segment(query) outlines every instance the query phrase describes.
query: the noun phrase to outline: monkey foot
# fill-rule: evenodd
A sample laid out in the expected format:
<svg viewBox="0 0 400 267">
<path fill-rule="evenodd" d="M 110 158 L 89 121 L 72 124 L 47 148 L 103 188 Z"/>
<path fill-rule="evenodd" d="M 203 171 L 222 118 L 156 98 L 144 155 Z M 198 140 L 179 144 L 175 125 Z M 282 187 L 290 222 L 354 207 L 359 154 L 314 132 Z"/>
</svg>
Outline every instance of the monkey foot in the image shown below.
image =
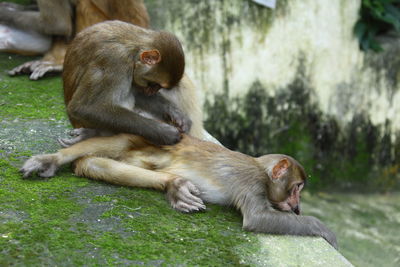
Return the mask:
<svg viewBox="0 0 400 267">
<path fill-rule="evenodd" d="M 33 173 L 37 172 L 40 177 L 45 177 L 45 178 L 54 176 L 58 168 L 57 161 L 56 157 L 53 155 L 40 155 L 32 157 L 30 159 L 26 161 L 20 171 L 23 175 L 24 179 L 32 175 Z"/>
<path fill-rule="evenodd" d="M 38 80 L 38 79 L 43 77 L 46 73 L 57 72 L 61 72 L 63 68 L 63 66 L 50 61 L 37 60 L 35 61 L 30 61 L 23 64 L 15 68 L 8 72 L 8 74 L 12 76 L 26 74 L 30 74 L 30 79 L 33 80 Z"/>
<path fill-rule="evenodd" d="M 187 180 L 182 178 L 176 178 L 168 183 L 167 188 L 167 197 L 172 207 L 177 210 L 188 213 L 191 212 L 195 212 L 205 210 L 206 208 L 201 198 L 199 198 L 200 192 L 194 184 Z"/>
</svg>

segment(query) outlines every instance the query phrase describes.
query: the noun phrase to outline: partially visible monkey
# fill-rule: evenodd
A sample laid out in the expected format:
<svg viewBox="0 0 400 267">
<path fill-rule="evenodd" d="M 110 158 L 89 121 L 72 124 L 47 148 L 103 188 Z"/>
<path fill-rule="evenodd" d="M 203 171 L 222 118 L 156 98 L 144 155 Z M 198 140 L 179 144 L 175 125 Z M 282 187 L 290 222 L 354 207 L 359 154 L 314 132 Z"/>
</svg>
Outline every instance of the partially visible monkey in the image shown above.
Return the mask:
<svg viewBox="0 0 400 267">
<path fill-rule="evenodd" d="M 117 19 L 145 27 L 149 27 L 149 19 L 147 11 L 142 0 L 37 0 L 37 7 L 36 9 L 31 6 L 26 7 L 21 5 L 5 2 L 0 3 L 0 24 L 8 25 L 21 31 L 26 31 L 27 35 L 31 32 L 53 36 L 53 45 L 41 60 L 27 62 L 15 68 L 8 73 L 11 75 L 26 74 L 30 74 L 30 79 L 37 80 L 49 72 L 61 72 L 68 42 L 79 32 L 85 28 L 97 23 L 107 20 L 112 20 Z M 16 51 L 13 48 L 13 52 L 26 54 L 26 51 Z M 29 44 L 22 46 L 26 49 Z"/>
<path fill-rule="evenodd" d="M 25 178 L 36 172 L 42 177 L 52 177 L 61 165 L 75 161 L 75 171 L 77 175 L 121 185 L 144 187 L 167 191 L 167 198 L 175 209 L 185 212 L 191 212 L 205 209 L 203 201 L 213 203 L 233 206 L 240 210 L 243 216 L 243 228 L 250 231 L 277 234 L 320 236 L 324 238 L 337 249 L 336 236 L 324 224 L 314 217 L 295 215 L 300 213 L 300 194 L 306 179 L 306 174 L 302 166 L 290 156 L 276 154 L 266 155 L 256 158 L 251 157 L 238 152 L 234 152 L 214 143 L 204 141 L 185 135 L 181 142 L 175 145 L 158 147 L 151 144 L 141 137 L 127 134 L 120 134 L 112 137 L 98 137 L 86 140 L 52 154 L 38 155 L 28 159 L 20 170 Z"/>
<path fill-rule="evenodd" d="M 177 143 L 181 138 L 181 133 L 189 133 L 193 136 L 203 139 L 209 137 L 208 133 L 203 129 L 201 104 L 196 89 L 188 78 L 184 74 L 185 62 L 184 54 L 179 40 L 173 35 L 167 32 L 150 30 L 119 21 L 107 21 L 95 25 L 86 29 L 79 33 L 69 46 L 65 59 L 63 75 L 64 95 L 68 116 L 74 128 L 86 128 L 73 130 L 76 137 L 69 139 L 59 139 L 60 143 L 66 147 L 90 137 L 98 135 L 110 135 L 114 133 L 129 133 L 142 136 L 154 144 L 164 145 Z"/>
</svg>

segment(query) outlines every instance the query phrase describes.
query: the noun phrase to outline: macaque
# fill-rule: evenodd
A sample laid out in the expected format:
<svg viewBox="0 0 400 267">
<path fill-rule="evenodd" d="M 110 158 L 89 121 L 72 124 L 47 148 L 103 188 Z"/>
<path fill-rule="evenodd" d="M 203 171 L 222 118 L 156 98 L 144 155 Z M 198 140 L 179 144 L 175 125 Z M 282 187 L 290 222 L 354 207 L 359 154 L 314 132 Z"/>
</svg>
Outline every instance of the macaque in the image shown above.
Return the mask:
<svg viewBox="0 0 400 267">
<path fill-rule="evenodd" d="M 72 40 L 75 34 L 87 27 L 103 21 L 116 19 L 145 27 L 149 27 L 149 19 L 147 11 L 142 0 L 37 0 L 37 6 L 26 6 L 5 2 L 0 2 L 0 24 L 7 28 L 6 35 L 1 35 L 2 39 L 7 41 L 0 42 L 5 45 L 0 46 L 0 51 L 10 52 L 22 54 L 41 54 L 48 51 L 41 60 L 27 62 L 15 68 L 8 73 L 11 75 L 30 74 L 30 79 L 36 80 L 51 72 L 61 72 L 63 68 L 63 63 L 68 43 Z M 53 43 L 50 49 L 46 47 L 48 40 L 45 38 L 53 38 Z"/>
<path fill-rule="evenodd" d="M 185 135 L 180 143 L 170 146 L 155 146 L 138 135 L 120 134 L 109 137 L 97 137 L 86 140 L 52 154 L 37 155 L 27 160 L 21 169 L 24 178 L 36 173 L 42 177 L 53 177 L 60 166 L 75 161 L 74 171 L 76 175 L 104 181 L 114 184 L 158 189 L 166 191 L 168 199 L 173 208 L 183 212 L 193 212 L 205 209 L 204 202 L 235 206 L 243 214 L 243 226 L 245 230 L 264 233 L 311 236 L 321 236 L 337 249 L 336 235 L 315 217 L 300 215 L 300 193 L 304 186 L 307 177 L 303 168 L 296 160 L 286 155 L 272 154 L 254 158 L 238 152 L 234 152 L 222 146 Z"/>
<path fill-rule="evenodd" d="M 107 136 L 116 133 L 128 133 L 142 136 L 152 143 L 159 145 L 169 145 L 177 143 L 181 138 L 182 133 L 188 133 L 199 138 L 205 138 L 210 136 L 203 128 L 201 104 L 195 88 L 189 79 L 184 73 L 185 59 L 182 47 L 178 39 L 171 33 L 146 29 L 120 21 L 109 21 L 100 23 L 81 31 L 71 43 L 66 54 L 63 74 L 64 96 L 68 116 L 74 128 L 71 139 L 59 139 L 60 144 L 66 147 L 93 136 Z"/>
</svg>

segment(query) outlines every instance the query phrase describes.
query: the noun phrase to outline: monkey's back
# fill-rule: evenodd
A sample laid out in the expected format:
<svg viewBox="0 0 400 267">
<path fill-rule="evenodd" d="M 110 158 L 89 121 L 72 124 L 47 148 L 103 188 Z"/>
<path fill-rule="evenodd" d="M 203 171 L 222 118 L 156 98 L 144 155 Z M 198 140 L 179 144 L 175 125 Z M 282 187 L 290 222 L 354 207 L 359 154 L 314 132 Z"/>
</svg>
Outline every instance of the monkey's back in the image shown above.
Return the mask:
<svg viewBox="0 0 400 267">
<path fill-rule="evenodd" d="M 85 29 L 78 34 L 71 43 L 67 50 L 64 62 L 63 78 L 64 100 L 67 108 L 73 97 L 77 101 L 84 103 L 90 103 L 93 94 L 107 94 L 98 88 L 102 88 L 112 87 L 112 81 L 113 77 L 108 77 L 107 74 L 116 69 L 122 74 L 126 73 L 126 77 L 129 81 L 133 72 L 133 55 L 136 54 L 137 44 L 143 42 L 152 31 L 127 23 L 119 21 L 108 21 L 99 23 Z M 74 127 L 86 127 L 82 122 L 77 122 L 69 118 Z M 95 84 L 95 80 L 100 80 L 101 84 Z"/>
</svg>

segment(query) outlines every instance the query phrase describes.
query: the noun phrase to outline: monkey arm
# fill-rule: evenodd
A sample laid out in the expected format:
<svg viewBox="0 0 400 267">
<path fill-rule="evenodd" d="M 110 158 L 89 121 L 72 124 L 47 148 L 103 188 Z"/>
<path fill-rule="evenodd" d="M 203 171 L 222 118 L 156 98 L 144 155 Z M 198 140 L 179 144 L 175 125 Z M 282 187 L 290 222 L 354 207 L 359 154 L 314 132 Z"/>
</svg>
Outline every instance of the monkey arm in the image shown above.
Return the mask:
<svg viewBox="0 0 400 267">
<path fill-rule="evenodd" d="M 35 11 L 27 11 L 19 9 L 10 9 L 0 5 L 0 22 L 24 30 L 32 30 L 43 34 L 69 36 L 72 34 L 72 8 L 70 5 L 69 1 L 60 0 L 44 1 L 38 1 L 39 8 L 39 12 Z"/>
<path fill-rule="evenodd" d="M 167 99 L 159 93 L 152 96 L 146 96 L 142 94 L 136 94 L 136 100 L 135 107 L 143 110 L 148 112 L 163 121 L 170 122 L 175 126 L 179 128 L 182 132 L 186 133 L 190 131 L 192 123 L 189 117 L 174 103 Z"/>
<path fill-rule="evenodd" d="M 268 207 L 262 199 L 257 199 L 257 196 L 246 196 L 246 202 L 241 209 L 243 216 L 243 228 L 249 231 L 276 234 L 301 235 L 302 236 L 318 236 L 322 237 L 334 247 L 338 248 L 335 234 L 331 231 L 320 221 L 316 218 L 311 216 L 299 216 L 292 213 L 284 212 L 275 210 L 271 207 Z"/>
<path fill-rule="evenodd" d="M 177 143 L 181 137 L 178 129 L 168 124 L 145 117 L 132 110 L 119 106 L 93 105 L 89 106 L 77 105 L 70 105 L 74 103 L 72 101 L 68 107 L 68 110 L 71 117 L 76 119 L 79 121 L 85 121 L 90 128 L 111 130 L 116 133 L 128 133 L 142 136 L 153 144 L 164 145 Z"/>
</svg>

